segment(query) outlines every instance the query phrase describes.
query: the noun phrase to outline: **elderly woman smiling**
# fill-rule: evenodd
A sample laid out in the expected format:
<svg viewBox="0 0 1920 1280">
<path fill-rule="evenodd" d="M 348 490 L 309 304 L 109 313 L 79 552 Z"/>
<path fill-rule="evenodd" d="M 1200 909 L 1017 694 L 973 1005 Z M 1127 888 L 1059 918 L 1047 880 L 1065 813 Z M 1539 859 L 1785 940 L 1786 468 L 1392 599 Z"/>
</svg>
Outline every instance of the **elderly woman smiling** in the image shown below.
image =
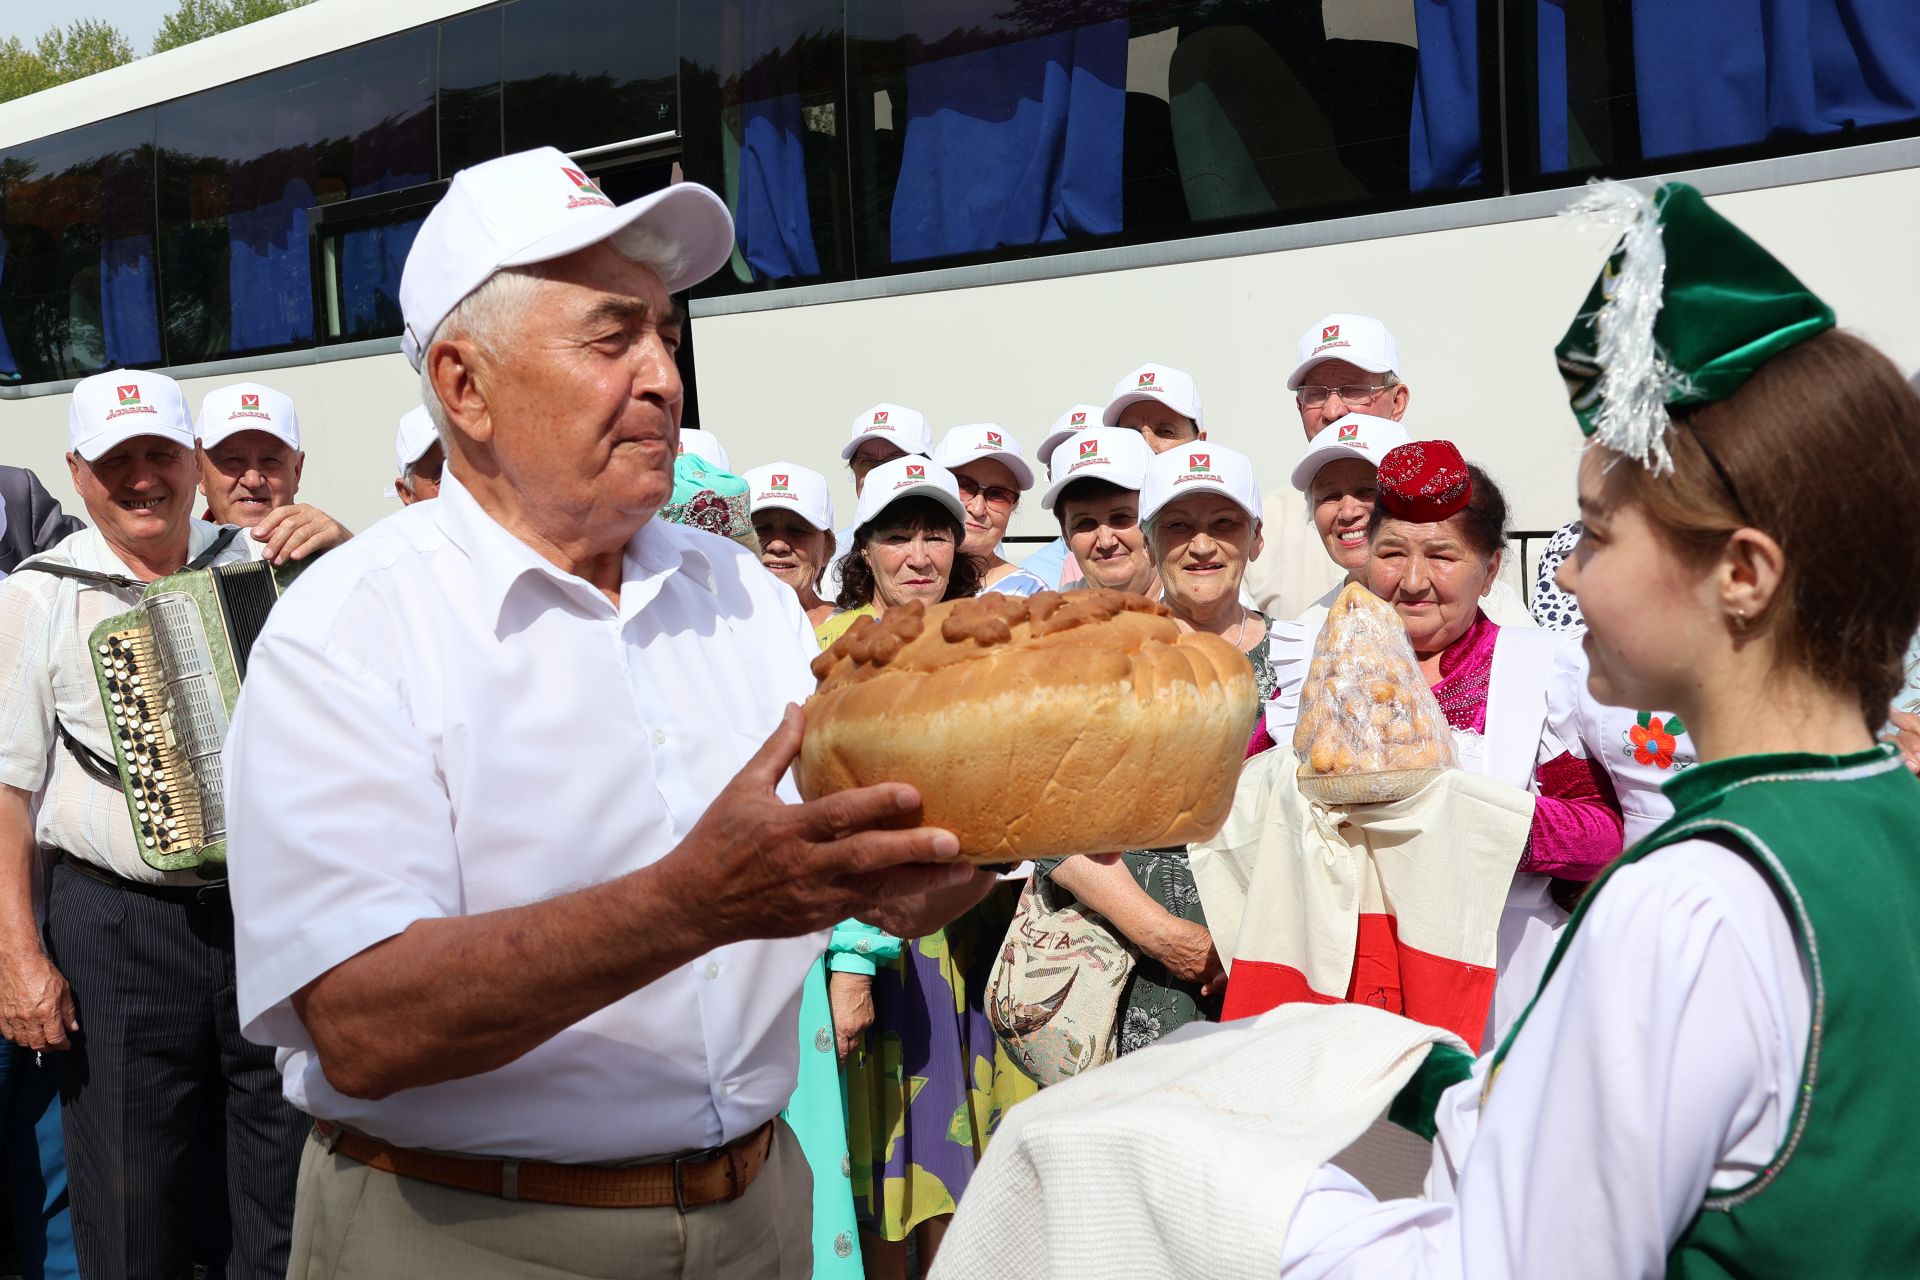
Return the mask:
<svg viewBox="0 0 1920 1280">
<path fill-rule="evenodd" d="M 1000 550 L 1010 521 L 1022 495 L 1034 485 L 1034 473 L 1022 455 L 1018 442 L 995 423 L 981 423 L 955 427 L 945 434 L 933 452 L 933 461 L 953 472 L 966 514 L 962 552 L 974 558 L 980 566 L 983 589 L 1028 596 L 1047 587 L 1043 580 L 1005 559 Z"/>
<path fill-rule="evenodd" d="M 817 627 L 833 613 L 834 605 L 820 597 L 817 590 L 835 549 L 832 502 L 826 478 L 814 470 L 788 462 L 777 462 L 745 472 L 752 526 L 760 547 L 761 563 L 795 591 L 811 625 Z"/>
<path fill-rule="evenodd" d="M 1057 445 L 1051 460 L 1052 483 L 1043 495 L 1043 504 L 1055 514 L 1070 556 L 1078 567 L 1085 586 L 1102 587 L 1155 598 L 1161 589 L 1140 523 L 1140 492 L 1152 453 L 1137 430 L 1102 427 L 1079 432 Z"/>
</svg>

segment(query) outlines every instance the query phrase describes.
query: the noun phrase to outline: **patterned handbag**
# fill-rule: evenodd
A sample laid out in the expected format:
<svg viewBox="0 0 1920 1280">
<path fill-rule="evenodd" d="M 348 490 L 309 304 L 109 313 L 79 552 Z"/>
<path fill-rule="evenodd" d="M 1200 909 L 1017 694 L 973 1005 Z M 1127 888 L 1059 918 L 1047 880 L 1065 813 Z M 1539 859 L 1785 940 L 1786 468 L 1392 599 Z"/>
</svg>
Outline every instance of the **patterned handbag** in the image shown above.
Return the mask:
<svg viewBox="0 0 1920 1280">
<path fill-rule="evenodd" d="M 1111 1060 L 1115 1053 L 1122 994 L 1136 962 L 1135 952 L 1098 915 L 1073 902 L 1054 906 L 1046 879 L 1036 873 L 1026 884 L 989 979 L 985 1000 L 989 1019 L 1008 1052 L 1041 1086 L 1051 1085 Z"/>
</svg>

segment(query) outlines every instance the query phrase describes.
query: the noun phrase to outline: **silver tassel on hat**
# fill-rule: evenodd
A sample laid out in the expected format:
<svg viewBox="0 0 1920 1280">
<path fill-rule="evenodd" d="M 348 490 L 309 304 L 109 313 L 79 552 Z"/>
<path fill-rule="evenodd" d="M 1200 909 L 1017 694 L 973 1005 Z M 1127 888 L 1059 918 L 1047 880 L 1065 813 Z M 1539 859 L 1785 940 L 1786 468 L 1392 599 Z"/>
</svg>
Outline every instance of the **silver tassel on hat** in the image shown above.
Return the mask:
<svg viewBox="0 0 1920 1280">
<path fill-rule="evenodd" d="M 1603 447 L 1641 462 L 1657 475 L 1671 470 L 1671 458 L 1664 439 L 1671 424 L 1666 404 L 1684 390 L 1686 379 L 1671 367 L 1655 340 L 1654 327 L 1662 305 L 1666 256 L 1656 204 L 1651 197 L 1622 182 L 1595 180 L 1580 199 L 1564 211 L 1564 215 L 1594 218 L 1621 229 L 1617 264 L 1610 259 L 1602 280 L 1604 303 L 1595 319 L 1600 406 L 1593 436 Z"/>
</svg>

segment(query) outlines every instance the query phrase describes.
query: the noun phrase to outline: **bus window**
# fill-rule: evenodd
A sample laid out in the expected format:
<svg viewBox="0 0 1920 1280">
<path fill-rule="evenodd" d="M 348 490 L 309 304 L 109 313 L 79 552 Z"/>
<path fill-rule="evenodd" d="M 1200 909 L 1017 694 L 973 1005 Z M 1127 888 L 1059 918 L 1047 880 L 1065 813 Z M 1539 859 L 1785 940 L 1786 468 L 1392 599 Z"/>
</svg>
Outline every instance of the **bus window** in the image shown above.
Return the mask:
<svg viewBox="0 0 1920 1280">
<path fill-rule="evenodd" d="M 722 194 L 734 216 L 738 246 L 730 267 L 700 288 L 705 295 L 754 286 L 844 277 L 850 269 L 845 142 L 842 136 L 844 64 L 840 0 L 707 0 L 682 9 L 681 93 L 685 112 L 683 163 L 689 176 Z"/>
<path fill-rule="evenodd" d="M 458 170 L 504 154 L 501 96 L 503 10 L 493 8 L 453 18 L 440 25 L 438 100 L 440 177 L 449 178 Z"/>
<path fill-rule="evenodd" d="M 677 23 L 675 0 L 519 0 L 505 9 L 504 88 L 506 151 L 513 152 L 547 144 L 571 152 L 674 130 Z"/>
<path fill-rule="evenodd" d="M 162 105 L 158 108 L 158 188 L 162 245 L 163 302 L 168 359 L 173 365 L 314 342 L 308 208 L 427 182 L 433 178 L 433 30 L 426 27 Z"/>
<path fill-rule="evenodd" d="M 861 270 L 1066 241 L 1157 239 L 1192 234 L 1192 224 L 1268 222 L 1405 201 L 1419 191 L 1452 192 L 1482 184 L 1481 40 L 1473 4 L 1443 6 L 1399 0 L 1358 5 L 1304 4 L 1270 0 L 1078 0 L 849 0 L 847 16 L 857 259 Z"/>
<path fill-rule="evenodd" d="M 0 381 L 35 382 L 79 377 L 119 365 L 151 365 L 161 362 L 156 286 L 152 172 L 153 112 L 144 110 L 46 138 L 0 155 Z"/>
</svg>

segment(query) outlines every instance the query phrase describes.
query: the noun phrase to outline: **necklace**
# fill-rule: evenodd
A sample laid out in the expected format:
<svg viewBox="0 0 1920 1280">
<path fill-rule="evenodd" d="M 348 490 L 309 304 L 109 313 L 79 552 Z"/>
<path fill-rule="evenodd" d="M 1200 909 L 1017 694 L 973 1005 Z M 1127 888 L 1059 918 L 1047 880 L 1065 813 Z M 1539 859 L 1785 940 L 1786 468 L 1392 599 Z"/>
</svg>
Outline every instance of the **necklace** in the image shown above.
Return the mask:
<svg viewBox="0 0 1920 1280">
<path fill-rule="evenodd" d="M 1250 611 L 1242 604 L 1242 619 L 1236 634 L 1236 648 L 1245 651 L 1245 639 L 1246 629 L 1251 617 Z"/>
</svg>

